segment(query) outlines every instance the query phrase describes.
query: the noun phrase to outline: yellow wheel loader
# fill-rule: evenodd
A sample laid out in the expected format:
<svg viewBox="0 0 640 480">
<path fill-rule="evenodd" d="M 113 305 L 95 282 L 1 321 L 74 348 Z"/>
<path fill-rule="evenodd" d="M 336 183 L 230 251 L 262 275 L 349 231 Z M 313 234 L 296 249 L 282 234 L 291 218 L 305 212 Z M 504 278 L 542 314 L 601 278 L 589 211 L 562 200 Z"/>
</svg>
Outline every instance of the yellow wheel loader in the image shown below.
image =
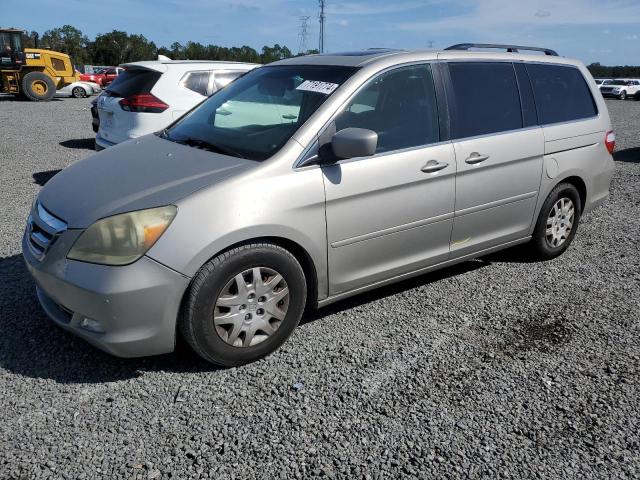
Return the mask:
<svg viewBox="0 0 640 480">
<path fill-rule="evenodd" d="M 38 48 L 22 48 L 22 37 L 23 31 L 18 29 L 0 29 L 0 93 L 5 93 L 23 96 L 32 101 L 48 101 L 53 98 L 57 90 L 69 84 L 79 80 L 79 75 L 76 73 L 70 58 L 67 54 Z"/>
</svg>

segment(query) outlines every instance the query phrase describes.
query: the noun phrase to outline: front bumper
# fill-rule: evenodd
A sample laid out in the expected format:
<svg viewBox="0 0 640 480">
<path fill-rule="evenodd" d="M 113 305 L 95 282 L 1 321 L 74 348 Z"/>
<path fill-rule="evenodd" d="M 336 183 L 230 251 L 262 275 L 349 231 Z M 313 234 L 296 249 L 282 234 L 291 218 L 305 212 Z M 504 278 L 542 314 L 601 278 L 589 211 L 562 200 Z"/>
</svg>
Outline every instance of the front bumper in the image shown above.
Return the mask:
<svg viewBox="0 0 640 480">
<path fill-rule="evenodd" d="M 58 238 L 41 261 L 37 260 L 30 249 L 26 232 L 23 238 L 23 255 L 27 266 L 37 285 L 38 298 L 45 312 L 56 324 L 82 338 L 98 348 L 119 357 L 136 357 L 167 353 L 173 351 L 175 345 L 176 323 L 182 298 L 190 279 L 147 257 L 143 257 L 131 265 L 119 267 L 104 266 L 69 260 L 65 256 L 81 231 L 71 229 Z M 102 332 L 91 331 L 80 325 L 85 317 L 97 321 Z"/>
</svg>

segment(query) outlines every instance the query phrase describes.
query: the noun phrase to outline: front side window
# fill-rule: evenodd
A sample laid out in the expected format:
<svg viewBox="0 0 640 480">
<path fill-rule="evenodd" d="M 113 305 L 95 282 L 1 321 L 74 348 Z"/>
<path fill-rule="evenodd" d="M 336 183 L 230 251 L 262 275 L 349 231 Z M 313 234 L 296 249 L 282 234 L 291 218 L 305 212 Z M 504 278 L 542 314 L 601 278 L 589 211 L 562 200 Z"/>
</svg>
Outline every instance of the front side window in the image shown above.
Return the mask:
<svg viewBox="0 0 640 480">
<path fill-rule="evenodd" d="M 425 145 L 439 141 L 439 133 L 438 114 L 435 90 L 430 65 L 417 65 L 396 69 L 382 74 L 370 81 L 349 103 L 343 112 L 335 119 L 336 131 L 351 127 L 362 128 L 375 131 L 378 135 L 377 153 Z"/>
<path fill-rule="evenodd" d="M 589 88 L 581 72 L 575 67 L 561 65 L 541 64 L 526 64 L 530 76 L 540 123 L 547 124 L 571 121 L 597 116 L 597 109 Z M 617 80 L 610 83 L 615 85 Z"/>
<path fill-rule="evenodd" d="M 169 140 L 230 155 L 257 160 L 264 160 L 274 155 L 326 100 L 337 89 L 357 70 L 353 67 L 336 66 L 290 65 L 260 67 L 251 71 L 215 94 L 162 133 L 162 137 Z"/>
<path fill-rule="evenodd" d="M 449 64 L 449 68 L 455 100 L 455 112 L 453 130 L 454 138 L 462 138 L 508 131 L 523 128 L 523 123 L 518 86 L 514 69 L 512 63 L 486 62 L 462 62 Z"/>
<path fill-rule="evenodd" d="M 208 90 L 209 81 L 211 73 L 209 72 L 189 72 L 184 78 L 181 82 L 182 86 L 199 94 L 203 96 L 207 96 Z"/>
</svg>

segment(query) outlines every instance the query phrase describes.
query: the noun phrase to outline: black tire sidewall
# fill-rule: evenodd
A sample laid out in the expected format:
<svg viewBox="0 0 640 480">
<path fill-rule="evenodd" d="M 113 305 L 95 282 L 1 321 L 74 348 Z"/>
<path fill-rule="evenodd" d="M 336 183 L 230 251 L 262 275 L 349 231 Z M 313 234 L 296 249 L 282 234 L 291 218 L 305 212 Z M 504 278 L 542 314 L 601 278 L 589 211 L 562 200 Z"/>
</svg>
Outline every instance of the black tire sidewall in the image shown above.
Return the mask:
<svg viewBox="0 0 640 480">
<path fill-rule="evenodd" d="M 251 362 L 268 355 L 284 343 L 297 326 L 304 310 L 306 299 L 306 282 L 302 268 L 292 255 L 287 255 L 277 249 L 263 246 L 245 250 L 226 259 L 208 274 L 192 300 L 189 320 L 200 353 L 215 363 L 225 366 L 236 366 Z M 252 347 L 233 347 L 222 340 L 216 331 L 213 321 L 213 312 L 215 301 L 226 284 L 233 276 L 247 269 L 258 266 L 274 269 L 284 277 L 289 289 L 289 307 L 285 318 L 278 329 L 266 340 Z"/>
<path fill-rule="evenodd" d="M 576 234 L 582 211 L 582 205 L 579 193 L 574 185 L 567 183 L 561 183 L 553 189 L 545 201 L 541 209 L 536 225 L 533 236 L 533 240 L 540 255 L 544 258 L 549 259 L 554 258 L 560 255 L 568 248 Z M 575 211 L 574 217 L 574 221 L 571 232 L 565 242 L 561 245 L 557 247 L 551 247 L 546 240 L 546 231 L 547 219 L 553 207 L 558 200 L 563 197 L 568 198 L 573 202 Z"/>
<path fill-rule="evenodd" d="M 75 98 L 83 98 L 85 95 L 86 97 L 86 91 L 81 87 L 74 87 L 74 88 L 72 91 L 72 96 Z M 85 93 L 76 94 L 76 91 L 83 92 Z"/>
</svg>

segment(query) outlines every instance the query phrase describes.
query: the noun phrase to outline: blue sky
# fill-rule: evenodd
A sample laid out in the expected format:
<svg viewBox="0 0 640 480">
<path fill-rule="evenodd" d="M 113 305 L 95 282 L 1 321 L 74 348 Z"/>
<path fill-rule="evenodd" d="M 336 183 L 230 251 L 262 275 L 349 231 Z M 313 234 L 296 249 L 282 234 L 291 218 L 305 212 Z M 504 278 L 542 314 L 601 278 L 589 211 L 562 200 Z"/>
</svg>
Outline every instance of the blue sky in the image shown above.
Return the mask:
<svg viewBox="0 0 640 480">
<path fill-rule="evenodd" d="M 563 55 L 578 58 L 587 63 L 597 61 L 603 64 L 640 64 L 640 0 L 353 0 L 349 1 L 327 0 L 326 50 L 340 51 L 371 47 L 426 48 L 431 40 L 437 49 L 465 41 L 521 44 L 543 46 L 556 49 Z M 308 43 L 310 48 L 317 46 L 318 26 L 317 0 L 102 0 L 3 0 L 2 26 L 13 26 L 41 32 L 68 23 L 80 28 L 89 37 L 115 29 L 142 34 L 159 45 L 169 46 L 174 41 L 185 43 L 189 40 L 228 46 L 249 45 L 258 49 L 267 44 L 285 44 L 294 51 L 298 50 L 300 15 L 311 16 Z"/>
</svg>

